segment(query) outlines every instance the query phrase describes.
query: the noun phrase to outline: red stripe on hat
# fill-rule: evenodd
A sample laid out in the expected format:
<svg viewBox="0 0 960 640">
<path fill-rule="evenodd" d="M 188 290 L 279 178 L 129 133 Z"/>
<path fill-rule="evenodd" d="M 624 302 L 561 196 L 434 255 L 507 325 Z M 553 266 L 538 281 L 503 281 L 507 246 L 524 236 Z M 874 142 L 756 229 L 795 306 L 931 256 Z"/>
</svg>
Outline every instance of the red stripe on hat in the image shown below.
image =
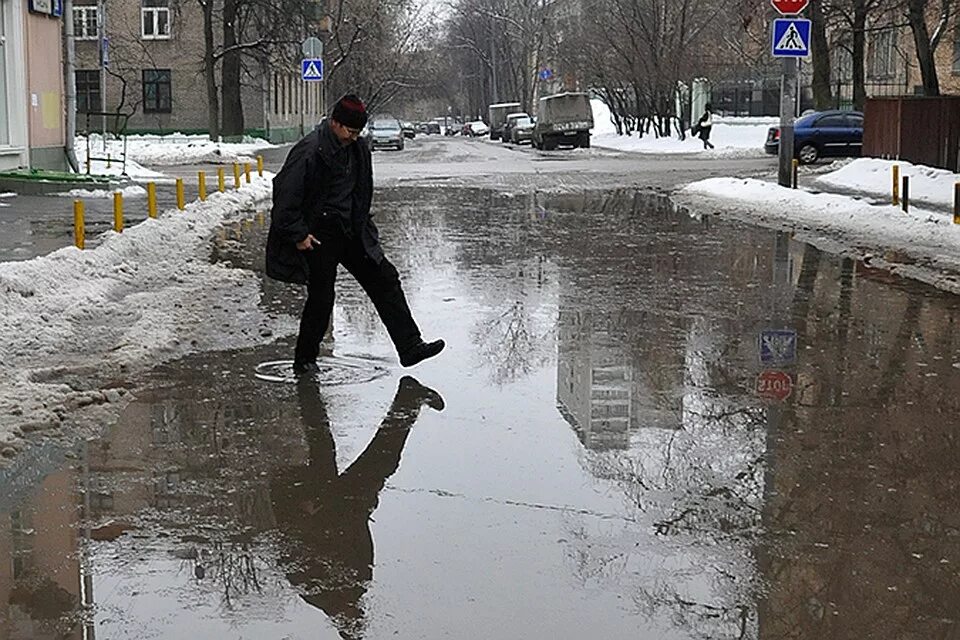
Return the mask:
<svg viewBox="0 0 960 640">
<path fill-rule="evenodd" d="M 340 102 L 344 107 L 353 111 L 365 112 L 365 107 L 363 103 L 359 101 L 348 98 L 342 98 Z"/>
</svg>

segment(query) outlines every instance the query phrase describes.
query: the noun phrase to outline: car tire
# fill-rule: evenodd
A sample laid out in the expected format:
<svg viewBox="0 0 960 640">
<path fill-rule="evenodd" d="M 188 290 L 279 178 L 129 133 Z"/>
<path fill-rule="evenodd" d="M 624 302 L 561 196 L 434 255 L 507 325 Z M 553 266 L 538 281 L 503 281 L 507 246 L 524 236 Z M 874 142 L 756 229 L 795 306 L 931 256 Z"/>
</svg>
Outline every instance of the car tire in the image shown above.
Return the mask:
<svg viewBox="0 0 960 640">
<path fill-rule="evenodd" d="M 819 149 L 813 143 L 807 143 L 800 147 L 797 153 L 797 157 L 801 164 L 810 164 L 814 163 L 819 159 L 820 155 Z"/>
<path fill-rule="evenodd" d="M 587 132 L 582 132 L 579 137 L 579 146 L 585 149 L 589 149 L 591 145 L 590 138 L 590 134 Z"/>
<path fill-rule="evenodd" d="M 552 151 L 558 149 L 558 143 L 556 139 L 550 138 L 545 138 L 543 141 L 543 149 L 548 151 Z"/>
</svg>

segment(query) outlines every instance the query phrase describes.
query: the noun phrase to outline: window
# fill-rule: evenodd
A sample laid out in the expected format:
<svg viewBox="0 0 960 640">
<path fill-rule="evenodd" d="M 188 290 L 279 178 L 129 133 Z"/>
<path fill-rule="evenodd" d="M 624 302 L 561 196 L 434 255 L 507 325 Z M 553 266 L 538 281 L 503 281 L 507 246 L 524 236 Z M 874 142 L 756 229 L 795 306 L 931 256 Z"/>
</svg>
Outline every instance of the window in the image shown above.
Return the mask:
<svg viewBox="0 0 960 640">
<path fill-rule="evenodd" d="M 77 98 L 77 113 L 83 113 L 101 111 L 100 74 L 99 70 L 77 70 L 75 74 Z"/>
<path fill-rule="evenodd" d="M 953 56 L 952 63 L 952 71 L 955 73 L 960 73 L 960 25 L 954 28 Z"/>
<path fill-rule="evenodd" d="M 843 128 L 847 127 L 846 118 L 841 114 L 830 115 L 825 116 L 817 120 L 814 126 L 818 128 Z"/>
<path fill-rule="evenodd" d="M 142 18 L 142 38 L 146 40 L 155 39 L 169 39 L 171 35 L 169 0 L 144 0 L 141 10 Z"/>
<path fill-rule="evenodd" d="M 167 69 L 148 69 L 142 71 L 143 97 L 143 113 L 170 113 L 172 109 L 171 71 Z"/>
<path fill-rule="evenodd" d="M 854 114 L 847 114 L 847 122 L 849 127 L 854 128 L 863 128 L 864 121 L 862 116 Z"/>
<path fill-rule="evenodd" d="M 887 78 L 893 76 L 896 71 L 896 30 L 890 29 L 876 33 L 873 40 L 870 61 L 870 72 L 873 77 L 878 78 Z"/>
<path fill-rule="evenodd" d="M 73 6 L 73 21 L 75 38 L 79 40 L 93 40 L 98 38 L 98 10 L 97 6 Z"/>
</svg>

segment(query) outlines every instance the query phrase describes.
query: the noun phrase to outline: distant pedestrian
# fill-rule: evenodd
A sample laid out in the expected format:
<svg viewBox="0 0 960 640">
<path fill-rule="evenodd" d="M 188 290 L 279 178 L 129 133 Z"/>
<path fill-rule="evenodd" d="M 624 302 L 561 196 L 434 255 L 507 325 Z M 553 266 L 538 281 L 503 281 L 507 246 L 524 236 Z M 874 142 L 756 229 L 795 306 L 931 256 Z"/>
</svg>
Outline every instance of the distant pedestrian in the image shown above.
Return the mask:
<svg viewBox="0 0 960 640">
<path fill-rule="evenodd" d="M 697 134 L 704 143 L 704 149 L 715 149 L 714 145 L 709 141 L 712 130 L 713 122 L 712 104 L 708 102 L 705 106 L 705 110 L 697 124 Z"/>
<path fill-rule="evenodd" d="M 385 257 L 379 241 L 379 233 L 370 213 L 373 194 L 372 160 L 367 141 L 359 137 L 368 119 L 366 107 L 356 95 L 345 95 L 335 105 L 331 115 L 291 149 L 280 172 L 274 177 L 272 218 L 266 249 L 266 271 L 268 276 L 281 281 L 307 285 L 308 295 L 302 314 L 294 358 L 294 370 L 298 373 L 316 373 L 321 341 L 328 327 L 334 304 L 337 269 L 342 264 L 360 284 L 375 306 L 398 353 L 401 365 L 408 367 L 442 352 L 444 341 L 424 342 L 406 301 L 397 270 Z"/>
</svg>

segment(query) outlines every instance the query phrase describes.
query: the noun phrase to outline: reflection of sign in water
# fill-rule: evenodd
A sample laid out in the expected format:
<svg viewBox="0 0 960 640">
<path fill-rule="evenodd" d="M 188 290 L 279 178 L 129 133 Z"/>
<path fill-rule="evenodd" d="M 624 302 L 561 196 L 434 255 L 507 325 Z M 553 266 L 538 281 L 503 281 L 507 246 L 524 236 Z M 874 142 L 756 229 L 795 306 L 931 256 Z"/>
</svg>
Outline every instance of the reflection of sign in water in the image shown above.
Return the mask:
<svg viewBox="0 0 960 640">
<path fill-rule="evenodd" d="M 756 393 L 762 398 L 782 402 L 789 398 L 792 394 L 793 388 L 793 381 L 790 375 L 781 371 L 764 371 L 757 377 Z"/>
<path fill-rule="evenodd" d="M 792 330 L 765 330 L 760 333 L 759 340 L 759 359 L 761 364 L 767 366 L 781 366 L 795 364 L 797 357 L 797 332 Z"/>
</svg>

